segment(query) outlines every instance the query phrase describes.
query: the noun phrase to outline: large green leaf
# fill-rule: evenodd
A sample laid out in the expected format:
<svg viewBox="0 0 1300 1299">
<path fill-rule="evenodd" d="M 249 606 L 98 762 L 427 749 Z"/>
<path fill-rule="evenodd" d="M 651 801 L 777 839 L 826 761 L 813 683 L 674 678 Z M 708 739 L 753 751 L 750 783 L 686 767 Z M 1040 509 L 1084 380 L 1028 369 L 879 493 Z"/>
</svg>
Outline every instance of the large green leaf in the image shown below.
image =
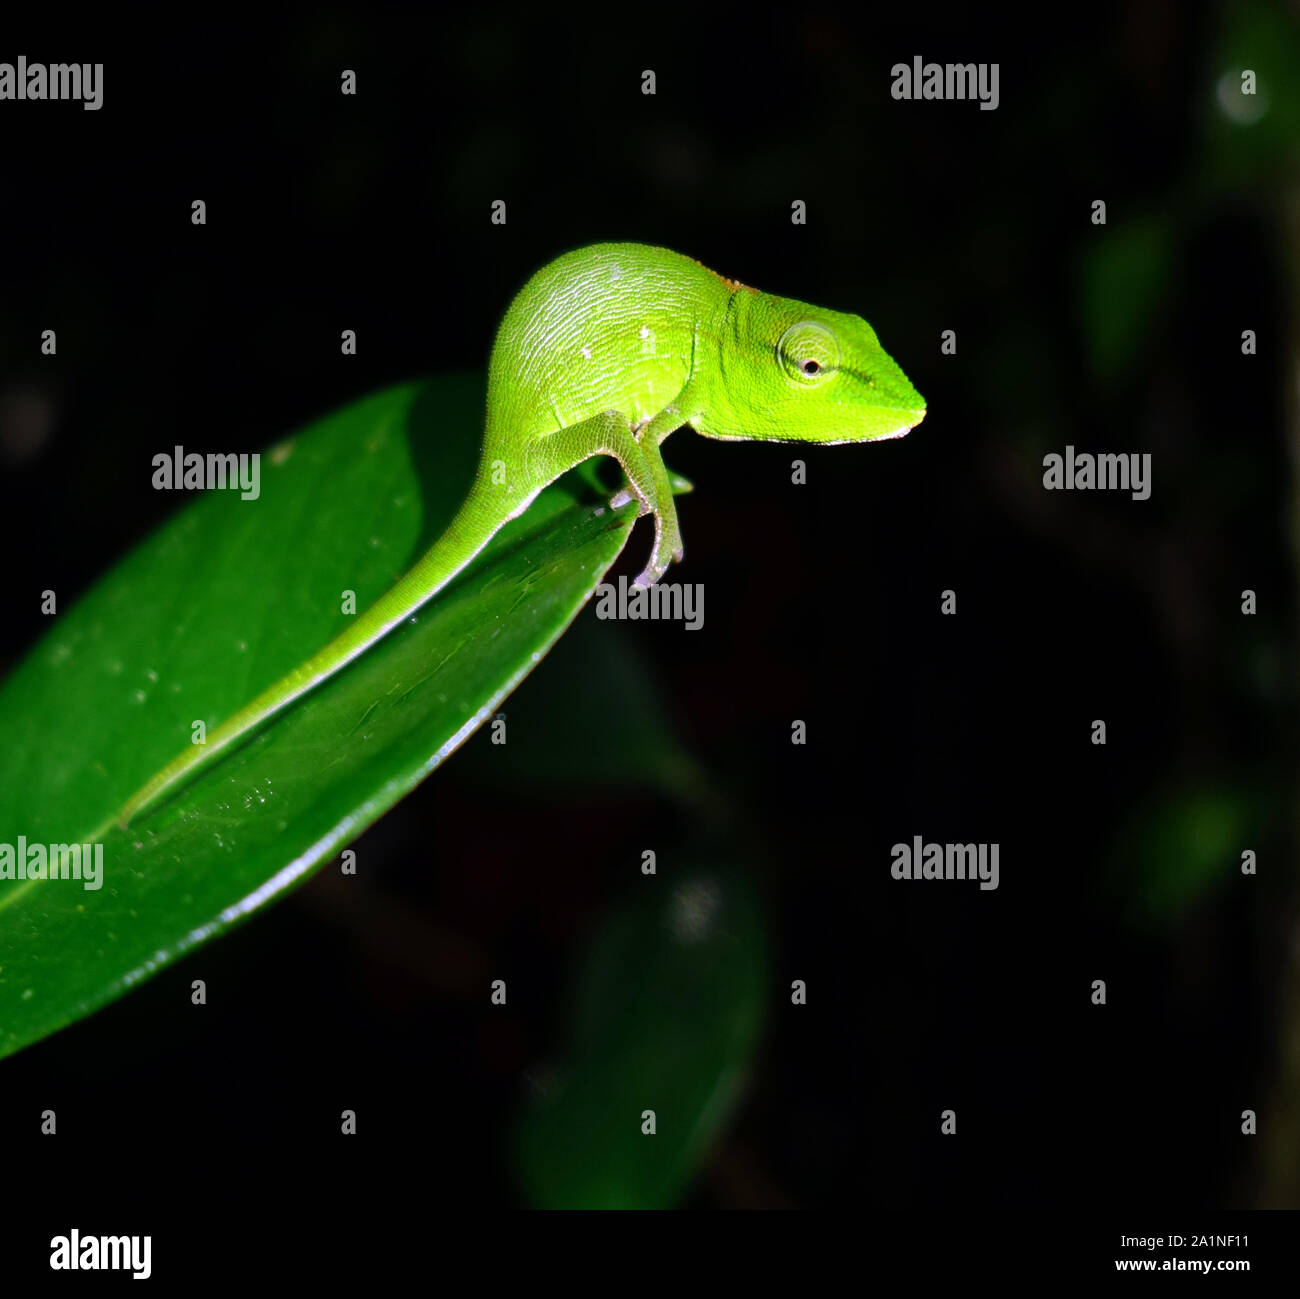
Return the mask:
<svg viewBox="0 0 1300 1299">
<path fill-rule="evenodd" d="M 211 727 L 343 628 L 342 593 L 354 590 L 358 610 L 375 600 L 440 532 L 471 481 L 483 408 L 483 380 L 474 376 L 392 388 L 327 417 L 263 456 L 260 499 L 216 491 L 193 502 L 128 557 L 53 627 L 0 691 L 0 844 L 102 843 L 103 887 L 88 891 L 78 880 L 0 880 L 0 1056 L 19 1049 L 103 1004 L 295 884 L 409 791 L 465 739 L 542 657 L 577 613 L 628 537 L 634 514 L 604 508 L 589 475 L 572 474 L 546 491 L 459 579 L 413 619 L 168 800 L 119 832 L 112 819 L 126 797 L 188 742 L 195 719 Z"/>
</svg>

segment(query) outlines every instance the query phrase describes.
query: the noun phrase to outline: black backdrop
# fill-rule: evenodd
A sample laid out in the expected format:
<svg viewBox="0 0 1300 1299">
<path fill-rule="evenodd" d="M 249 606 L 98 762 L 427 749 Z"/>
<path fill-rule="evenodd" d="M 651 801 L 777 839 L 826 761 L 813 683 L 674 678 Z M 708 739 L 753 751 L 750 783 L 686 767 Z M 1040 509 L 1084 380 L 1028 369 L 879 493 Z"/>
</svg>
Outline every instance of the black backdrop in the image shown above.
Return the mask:
<svg viewBox="0 0 1300 1299">
<path fill-rule="evenodd" d="M 926 422 L 900 442 L 809 451 L 810 485 L 789 486 L 790 449 L 672 438 L 666 456 L 698 489 L 679 505 L 689 551 L 682 577 L 707 587 L 705 629 L 633 624 L 670 722 L 737 799 L 768 855 L 760 871 L 773 948 L 768 1026 L 743 1102 L 685 1204 L 900 1208 L 1294 1205 L 1296 1190 L 1238 1130 L 1242 1108 L 1265 1109 L 1281 1074 L 1291 834 L 1278 815 L 1252 825 L 1249 843 L 1273 868 L 1245 886 L 1231 873 L 1176 914 L 1142 927 L 1128 918 L 1131 825 L 1166 788 L 1284 790 L 1293 748 L 1295 646 L 1282 419 L 1288 295 L 1267 186 L 1218 191 L 1187 215 L 1212 116 L 1220 11 L 1150 3 L 1090 10 L 1088 20 L 1048 32 L 956 5 L 641 21 L 632 13 L 564 30 L 541 13 L 428 13 L 387 19 L 341 5 L 225 26 L 172 16 L 164 29 L 16 32 L 1 55 L 105 62 L 105 108 L 2 104 L 0 370 L 9 607 L 0 652 L 10 665 L 40 636 L 39 591 L 76 595 L 177 505 L 150 487 L 150 456 L 174 443 L 250 452 L 349 399 L 400 379 L 483 365 L 497 318 L 524 277 L 560 250 L 604 238 L 662 243 L 756 286 L 866 315 L 930 404 Z M 360 848 L 388 912 L 482 953 L 488 968 L 526 969 L 536 991 L 502 1020 L 433 956 L 432 973 L 346 914 L 324 878 L 98 1015 L 4 1063 L 3 1142 L 42 1188 L 74 1184 L 164 1210 L 167 1178 L 189 1165 L 206 1193 L 241 1203 L 306 1170 L 316 1190 L 380 1200 L 413 1177 L 429 1207 L 520 1204 L 502 1142 L 524 1067 L 553 1047 L 564 975 L 606 908 L 634 886 L 635 825 L 680 814 L 651 795 L 603 799 L 579 788 L 503 806 L 456 759 L 367 833 Z M 1098 380 L 1084 274 L 1096 197 L 1116 220 L 1163 213 L 1150 253 L 1174 259 L 1128 365 Z M 891 882 L 889 845 L 914 835 L 1001 843 L 1002 884 L 996 893 Z M 1065 446 L 1153 452 L 1153 499 L 1042 492 L 1041 455 Z M 1000 63 L 1000 108 L 891 100 L 890 65 L 912 58 Z M 325 1154 L 343 1091 L 371 1117 L 367 1142 Z M 200 1025 L 173 1010 L 199 974 L 223 990 Z M 47 1095 L 63 1115 L 56 1155 L 32 1131 Z M 648 542 L 641 524 L 614 572 L 634 574 Z M 939 1137 L 936 1114 L 951 1103 L 963 1114 L 959 1141 Z M 1107 977 L 1113 1003 L 1100 1015 L 1087 999 L 1092 978 Z M 808 718 L 814 744 L 791 749 L 790 718 Z M 796 976 L 815 992 L 799 1013 L 784 1004 Z M 35 337 L 56 322 L 59 356 L 40 357 Z M 1254 359 L 1239 355 L 1245 326 L 1267 340 Z M 341 327 L 358 329 L 359 355 L 339 356 Z M 1254 622 L 1238 612 L 1244 587 L 1261 592 Z M 1106 748 L 1088 742 L 1093 717 L 1111 720 Z M 337 93 L 342 67 L 358 71 L 357 97 Z M 207 199 L 209 225 L 189 224 L 191 198 Z M 938 613 L 943 589 L 958 591 L 958 617 Z M 808 225 L 790 224 L 791 200 L 807 201 Z M 520 690 L 548 690 L 548 662 Z"/>
</svg>

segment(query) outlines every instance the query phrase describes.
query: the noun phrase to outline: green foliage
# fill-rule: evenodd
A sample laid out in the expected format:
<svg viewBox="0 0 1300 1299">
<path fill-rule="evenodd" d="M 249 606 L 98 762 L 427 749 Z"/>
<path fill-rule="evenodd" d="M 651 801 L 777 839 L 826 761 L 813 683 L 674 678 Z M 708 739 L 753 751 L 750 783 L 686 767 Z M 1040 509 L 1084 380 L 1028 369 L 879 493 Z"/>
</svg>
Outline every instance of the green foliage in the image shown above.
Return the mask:
<svg viewBox="0 0 1300 1299">
<path fill-rule="evenodd" d="M 443 528 L 469 485 L 483 405 L 482 379 L 467 376 L 386 390 L 320 421 L 264 456 L 260 500 L 217 491 L 198 499 L 155 533 L 56 623 L 0 690 L 0 844 L 103 843 L 103 887 L 89 891 L 73 880 L 0 881 L 0 1055 L 8 1054 L 83 1016 L 295 885 L 409 791 L 463 741 L 538 662 L 573 619 L 629 535 L 633 512 L 602 509 L 581 475 L 568 475 L 497 536 L 480 558 L 420 614 L 122 833 L 113 820 L 124 799 L 190 740 L 193 720 L 211 727 L 342 629 L 342 593 L 354 590 L 358 610 L 377 598 Z"/>
</svg>

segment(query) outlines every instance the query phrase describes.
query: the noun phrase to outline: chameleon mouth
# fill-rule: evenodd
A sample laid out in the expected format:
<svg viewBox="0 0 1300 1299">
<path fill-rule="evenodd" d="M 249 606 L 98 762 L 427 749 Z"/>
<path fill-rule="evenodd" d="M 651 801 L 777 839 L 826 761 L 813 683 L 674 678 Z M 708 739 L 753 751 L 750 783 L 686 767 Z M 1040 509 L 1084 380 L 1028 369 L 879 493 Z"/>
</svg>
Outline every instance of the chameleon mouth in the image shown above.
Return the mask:
<svg viewBox="0 0 1300 1299">
<path fill-rule="evenodd" d="M 926 412 L 925 407 L 918 410 L 903 410 L 898 413 L 907 420 L 894 431 L 879 434 L 869 440 L 875 441 L 895 439 L 904 436 L 924 419 Z"/>
</svg>

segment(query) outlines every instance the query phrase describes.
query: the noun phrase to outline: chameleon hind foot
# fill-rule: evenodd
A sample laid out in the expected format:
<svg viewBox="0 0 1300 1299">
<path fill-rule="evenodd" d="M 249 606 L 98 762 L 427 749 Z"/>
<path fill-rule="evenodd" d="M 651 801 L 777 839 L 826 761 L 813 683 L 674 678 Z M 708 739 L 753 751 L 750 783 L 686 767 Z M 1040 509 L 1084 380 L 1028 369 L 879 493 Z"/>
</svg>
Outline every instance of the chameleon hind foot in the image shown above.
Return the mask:
<svg viewBox="0 0 1300 1299">
<path fill-rule="evenodd" d="M 639 497 L 629 487 L 624 487 L 613 496 L 610 501 L 610 507 L 615 510 L 621 508 L 634 500 L 638 500 L 638 518 L 650 513 L 653 508 L 649 502 Z"/>
</svg>

